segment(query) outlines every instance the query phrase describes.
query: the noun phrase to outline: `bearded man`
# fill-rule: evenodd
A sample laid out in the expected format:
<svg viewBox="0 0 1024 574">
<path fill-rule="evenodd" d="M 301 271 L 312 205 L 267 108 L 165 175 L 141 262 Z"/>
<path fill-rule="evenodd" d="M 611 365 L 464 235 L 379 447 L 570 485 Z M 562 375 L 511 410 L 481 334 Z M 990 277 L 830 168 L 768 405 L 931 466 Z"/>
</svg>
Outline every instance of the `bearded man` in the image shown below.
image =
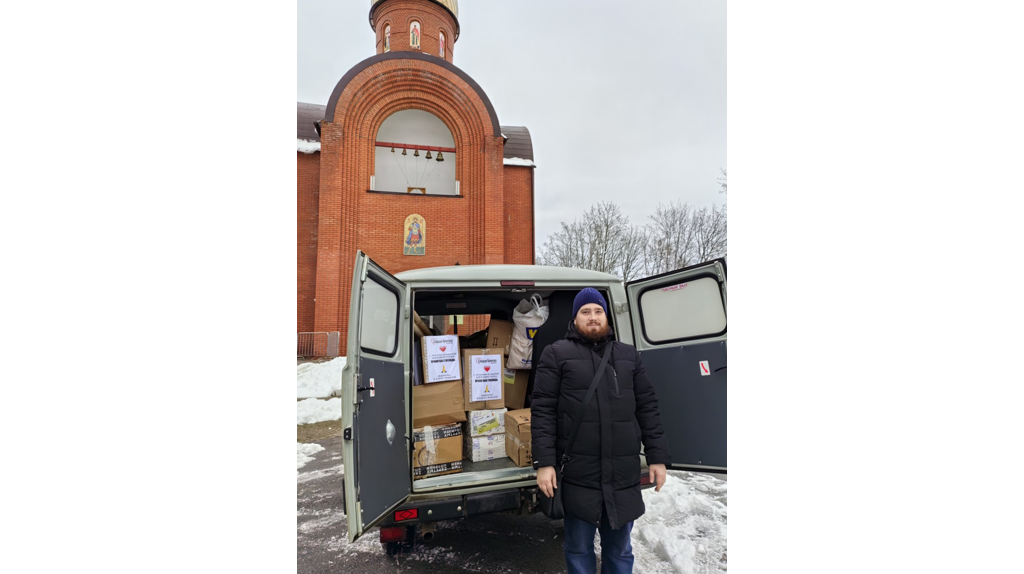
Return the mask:
<svg viewBox="0 0 1024 574">
<path fill-rule="evenodd" d="M 639 455 L 641 443 L 658 493 L 666 480 L 666 464 L 670 462 L 669 450 L 659 415 L 655 392 L 634 346 L 614 340 L 614 332 L 609 322 L 606 301 L 596 289 L 586 287 L 574 298 L 573 319 L 564 338 L 546 347 L 541 355 L 536 372 L 532 400 L 532 450 L 539 488 L 550 498 L 557 487 L 555 465 L 562 463 L 568 437 L 577 417 L 582 417 L 581 425 L 565 465 L 561 489 L 564 512 L 564 551 L 568 572 L 593 574 L 597 570 L 593 535 L 600 529 L 602 553 L 602 573 L 632 573 L 633 558 L 630 537 L 633 522 L 645 512 L 640 486 L 641 470 Z M 612 349 L 607 365 L 585 412 L 579 412 L 608 346 Z"/>
</svg>

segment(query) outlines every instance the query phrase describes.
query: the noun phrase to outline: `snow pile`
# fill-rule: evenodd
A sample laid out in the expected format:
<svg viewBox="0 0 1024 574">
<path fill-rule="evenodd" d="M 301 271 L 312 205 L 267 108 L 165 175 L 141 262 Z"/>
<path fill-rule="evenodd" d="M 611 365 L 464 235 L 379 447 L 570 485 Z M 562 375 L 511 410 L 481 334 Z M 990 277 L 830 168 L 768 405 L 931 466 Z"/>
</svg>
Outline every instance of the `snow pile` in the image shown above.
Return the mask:
<svg viewBox="0 0 1024 574">
<path fill-rule="evenodd" d="M 650 489 L 642 491 L 647 512 L 636 521 L 631 536 L 637 572 L 692 574 L 711 572 L 725 572 L 727 568 L 727 482 L 708 475 L 685 472 L 670 471 L 660 493 Z"/>
<path fill-rule="evenodd" d="M 325 450 L 324 447 L 314 443 L 297 443 L 297 468 L 301 469 L 304 465 L 313 460 L 313 455 L 321 451 Z"/>
<path fill-rule="evenodd" d="M 300 139 L 297 139 L 297 151 L 308 154 L 312 154 L 321 150 L 321 146 L 320 142 Z"/>
<path fill-rule="evenodd" d="M 514 158 L 503 158 L 503 164 L 505 165 L 518 166 L 535 167 L 535 163 L 531 160 L 516 157 Z"/>
<path fill-rule="evenodd" d="M 329 361 L 320 363 L 302 363 L 297 366 L 297 398 L 329 398 L 333 392 L 341 393 L 342 370 L 346 364 L 346 357 L 338 357 Z"/>
<path fill-rule="evenodd" d="M 339 420 L 342 416 L 341 409 L 341 399 L 335 398 L 324 400 L 314 398 L 310 398 L 297 402 L 297 424 L 309 424 L 319 422 L 335 420 Z"/>
</svg>

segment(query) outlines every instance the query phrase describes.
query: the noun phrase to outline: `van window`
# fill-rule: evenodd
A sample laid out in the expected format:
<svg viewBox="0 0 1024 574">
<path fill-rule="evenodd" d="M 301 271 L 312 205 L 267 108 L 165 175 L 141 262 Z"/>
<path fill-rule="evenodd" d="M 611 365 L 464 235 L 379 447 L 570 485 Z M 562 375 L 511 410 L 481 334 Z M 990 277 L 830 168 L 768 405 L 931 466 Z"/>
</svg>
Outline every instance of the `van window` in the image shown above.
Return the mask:
<svg viewBox="0 0 1024 574">
<path fill-rule="evenodd" d="M 362 350 L 392 357 L 396 349 L 397 335 L 397 319 L 399 310 L 398 295 L 377 281 L 372 275 L 368 275 L 363 287 L 363 298 L 360 337 Z"/>
<path fill-rule="evenodd" d="M 647 341 L 656 344 L 721 334 L 726 330 L 726 317 L 718 282 L 713 277 L 701 277 L 681 283 L 656 285 L 640 293 L 639 303 L 644 336 Z"/>
</svg>

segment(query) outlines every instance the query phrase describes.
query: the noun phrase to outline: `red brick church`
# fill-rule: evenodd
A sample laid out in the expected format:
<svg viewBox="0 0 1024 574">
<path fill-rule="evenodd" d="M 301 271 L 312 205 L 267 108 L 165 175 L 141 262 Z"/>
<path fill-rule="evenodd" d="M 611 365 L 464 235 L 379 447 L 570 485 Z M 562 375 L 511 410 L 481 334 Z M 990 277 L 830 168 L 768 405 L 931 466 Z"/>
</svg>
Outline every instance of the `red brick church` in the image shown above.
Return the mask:
<svg viewBox="0 0 1024 574">
<path fill-rule="evenodd" d="M 376 35 L 376 54 L 354 65 L 338 82 L 325 105 L 297 103 L 298 223 L 297 332 L 341 332 L 340 350 L 344 354 L 354 255 L 360 249 L 392 273 L 423 267 L 482 264 L 534 264 L 534 159 L 529 131 L 523 126 L 502 126 L 485 90 L 452 62 L 460 31 L 457 0 L 371 0 L 369 22 Z"/>
</svg>

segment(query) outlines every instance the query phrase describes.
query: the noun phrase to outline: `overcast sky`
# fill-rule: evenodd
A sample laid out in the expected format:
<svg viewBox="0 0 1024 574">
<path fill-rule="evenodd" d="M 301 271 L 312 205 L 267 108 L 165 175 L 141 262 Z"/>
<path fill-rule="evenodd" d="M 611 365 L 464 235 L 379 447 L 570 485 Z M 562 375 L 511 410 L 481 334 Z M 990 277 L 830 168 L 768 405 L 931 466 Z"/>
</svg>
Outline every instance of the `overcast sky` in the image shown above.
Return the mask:
<svg viewBox="0 0 1024 574">
<path fill-rule="evenodd" d="M 501 124 L 527 126 L 532 134 L 536 167 L 536 244 L 539 250 L 547 236 L 600 200 L 617 202 L 633 224 L 646 222 L 659 202 L 682 201 L 698 206 L 726 203 L 726 196 L 719 193 L 720 168 L 726 168 L 726 5 L 724 0 L 685 0 L 636 2 L 593 0 L 520 0 L 516 1 L 462 0 L 459 4 L 460 35 L 454 47 L 454 64 L 474 78 L 492 102 Z M 299 102 L 326 104 L 335 85 L 350 67 L 375 53 L 375 35 L 368 22 L 370 0 L 298 0 L 297 93 Z"/>
</svg>

